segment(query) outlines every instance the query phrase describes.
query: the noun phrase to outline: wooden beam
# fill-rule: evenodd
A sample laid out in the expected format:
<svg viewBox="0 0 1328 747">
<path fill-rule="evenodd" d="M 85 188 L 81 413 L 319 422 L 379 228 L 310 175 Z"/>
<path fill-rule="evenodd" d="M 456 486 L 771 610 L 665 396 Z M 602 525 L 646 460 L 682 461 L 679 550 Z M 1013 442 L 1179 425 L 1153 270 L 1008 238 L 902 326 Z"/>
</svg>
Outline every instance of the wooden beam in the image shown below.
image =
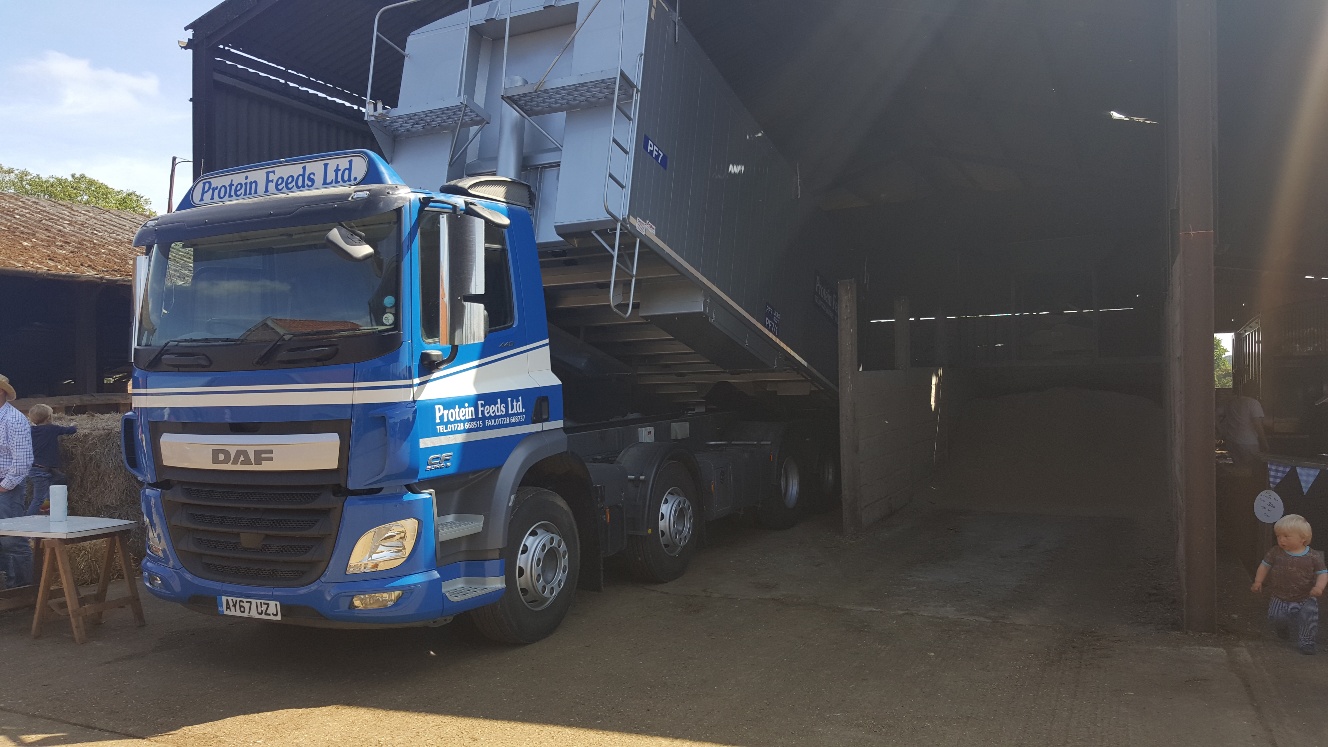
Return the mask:
<svg viewBox="0 0 1328 747">
<path fill-rule="evenodd" d="M 859 482 L 858 429 L 856 419 L 856 390 L 855 385 L 859 364 L 858 341 L 858 310 L 856 281 L 844 280 L 838 285 L 839 317 L 838 363 L 839 379 L 839 417 L 842 499 L 842 533 L 851 538 L 861 537 L 864 527 L 862 508 L 862 499 Z"/>
<path fill-rule="evenodd" d="M 1214 374 L 1211 356 L 1213 334 L 1216 197 L 1214 189 L 1217 145 L 1216 0 L 1176 0 L 1172 8 L 1174 41 L 1170 98 L 1171 150 L 1168 192 L 1175 234 L 1170 236 L 1171 260 L 1166 307 L 1168 379 L 1167 395 L 1171 464 L 1169 479 L 1177 530 L 1183 628 L 1193 632 L 1214 632 L 1216 619 L 1216 479 L 1212 445 L 1216 419 L 1213 406 Z"/>
<path fill-rule="evenodd" d="M 72 289 L 75 299 L 74 350 L 76 387 L 81 394 L 89 395 L 98 393 L 100 383 L 97 354 L 98 346 L 98 334 L 97 302 L 102 285 L 79 285 Z"/>
</svg>

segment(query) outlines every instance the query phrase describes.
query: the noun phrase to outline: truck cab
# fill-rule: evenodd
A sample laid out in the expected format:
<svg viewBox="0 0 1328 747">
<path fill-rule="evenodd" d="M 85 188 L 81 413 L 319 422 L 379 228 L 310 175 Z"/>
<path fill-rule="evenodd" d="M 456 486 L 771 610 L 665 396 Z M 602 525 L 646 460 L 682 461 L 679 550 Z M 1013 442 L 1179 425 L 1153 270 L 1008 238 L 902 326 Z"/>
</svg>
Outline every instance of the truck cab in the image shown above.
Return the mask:
<svg viewBox="0 0 1328 747">
<path fill-rule="evenodd" d="M 144 247 L 134 351 L 133 412 L 125 418 L 125 461 L 143 481 L 149 540 L 143 575 L 153 594 L 194 606 L 250 613 L 271 619 L 388 624 L 440 620 L 491 601 L 505 589 L 502 558 L 510 485 L 499 491 L 502 512 L 464 498 L 478 481 L 494 489 L 506 464 L 566 451 L 560 383 L 551 371 L 541 286 L 525 185 L 491 177 L 431 193 L 407 188 L 382 159 L 368 151 L 257 165 L 201 178 L 179 211 L 145 224 L 135 243 Z"/>
</svg>

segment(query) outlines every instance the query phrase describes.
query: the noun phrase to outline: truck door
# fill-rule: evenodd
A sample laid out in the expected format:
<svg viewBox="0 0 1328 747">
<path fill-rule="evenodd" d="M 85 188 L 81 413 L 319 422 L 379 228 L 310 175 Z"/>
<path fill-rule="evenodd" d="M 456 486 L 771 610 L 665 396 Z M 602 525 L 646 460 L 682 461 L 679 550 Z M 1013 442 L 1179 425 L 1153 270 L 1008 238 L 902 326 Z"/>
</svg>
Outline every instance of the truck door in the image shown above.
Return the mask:
<svg viewBox="0 0 1328 747">
<path fill-rule="evenodd" d="M 418 251 L 419 349 L 439 354 L 444 364 L 434 371 L 423 354 L 415 388 L 419 478 L 428 479 L 502 465 L 516 441 L 541 427 L 532 418 L 539 395 L 530 372 L 531 336 L 523 323 L 518 278 L 514 271 L 507 230 L 475 219 L 427 209 L 421 220 Z M 476 341 L 449 346 L 443 325 L 457 318 L 455 304 L 460 298 L 470 305 L 466 312 L 478 316 L 469 322 L 479 328 Z M 470 263 L 459 253 L 473 251 L 478 255 L 479 230 L 482 234 L 482 258 Z"/>
</svg>

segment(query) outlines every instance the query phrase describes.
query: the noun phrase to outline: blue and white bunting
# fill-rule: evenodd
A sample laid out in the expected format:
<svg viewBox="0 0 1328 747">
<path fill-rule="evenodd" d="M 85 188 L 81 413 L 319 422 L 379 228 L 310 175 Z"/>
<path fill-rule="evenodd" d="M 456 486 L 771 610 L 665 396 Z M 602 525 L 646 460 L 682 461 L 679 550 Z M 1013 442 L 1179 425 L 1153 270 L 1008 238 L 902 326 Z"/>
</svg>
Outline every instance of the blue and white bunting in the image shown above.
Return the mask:
<svg viewBox="0 0 1328 747">
<path fill-rule="evenodd" d="M 1297 467 L 1296 469 L 1302 490 L 1302 494 L 1306 494 L 1320 473 L 1320 469 L 1311 467 Z"/>
<path fill-rule="evenodd" d="M 1269 487 L 1274 488 L 1282 481 L 1293 468 L 1289 465 L 1273 463 L 1268 463 Z"/>
</svg>

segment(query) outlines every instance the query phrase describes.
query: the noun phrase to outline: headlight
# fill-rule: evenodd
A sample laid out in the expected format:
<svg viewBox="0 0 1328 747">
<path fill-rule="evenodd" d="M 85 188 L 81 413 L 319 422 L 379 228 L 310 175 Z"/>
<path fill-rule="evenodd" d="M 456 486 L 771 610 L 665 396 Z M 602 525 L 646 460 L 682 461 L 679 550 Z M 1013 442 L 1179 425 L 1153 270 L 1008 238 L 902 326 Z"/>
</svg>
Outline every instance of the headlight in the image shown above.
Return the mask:
<svg viewBox="0 0 1328 747">
<path fill-rule="evenodd" d="M 365 533 L 357 542 L 352 551 L 346 573 L 353 574 L 385 570 L 399 566 L 407 559 L 415 543 L 419 525 L 418 520 L 412 518 L 397 521 L 379 526 Z"/>
<path fill-rule="evenodd" d="M 144 522 L 146 526 L 146 550 L 152 555 L 164 561 L 167 559 L 165 547 L 165 541 L 152 516 L 145 516 Z"/>
</svg>

